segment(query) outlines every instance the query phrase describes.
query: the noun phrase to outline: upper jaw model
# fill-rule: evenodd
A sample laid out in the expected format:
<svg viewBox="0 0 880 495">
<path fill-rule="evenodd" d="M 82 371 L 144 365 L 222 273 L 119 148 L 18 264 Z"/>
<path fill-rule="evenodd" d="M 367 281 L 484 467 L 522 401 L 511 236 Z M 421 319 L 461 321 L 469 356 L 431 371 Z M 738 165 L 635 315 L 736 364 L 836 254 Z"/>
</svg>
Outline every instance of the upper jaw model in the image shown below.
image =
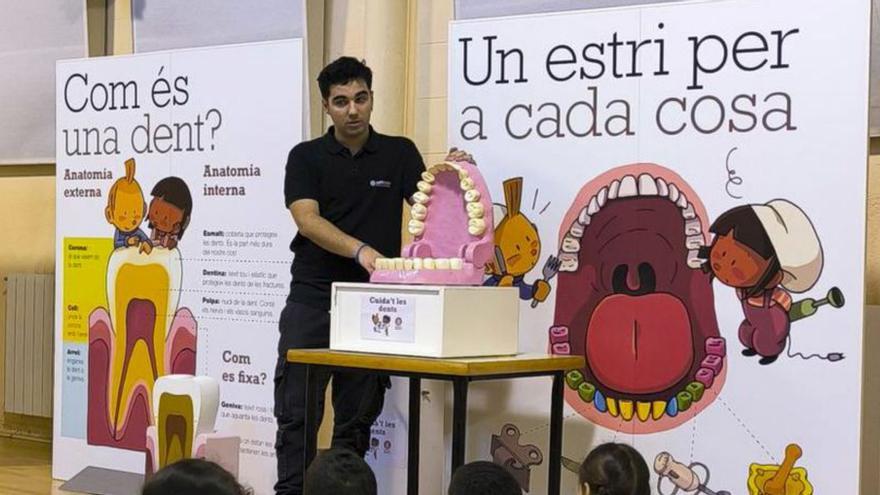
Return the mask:
<svg viewBox="0 0 880 495">
<path fill-rule="evenodd" d="M 403 248 L 401 258 L 378 258 L 370 281 L 376 283 L 453 285 L 481 285 L 483 278 L 485 264 L 492 259 L 494 244 L 494 227 L 492 203 L 487 186 L 477 167 L 469 162 L 446 162 L 430 166 L 422 175 L 422 180 L 418 182 L 418 191 L 412 196 L 411 219 L 407 228 L 415 240 Z"/>
</svg>

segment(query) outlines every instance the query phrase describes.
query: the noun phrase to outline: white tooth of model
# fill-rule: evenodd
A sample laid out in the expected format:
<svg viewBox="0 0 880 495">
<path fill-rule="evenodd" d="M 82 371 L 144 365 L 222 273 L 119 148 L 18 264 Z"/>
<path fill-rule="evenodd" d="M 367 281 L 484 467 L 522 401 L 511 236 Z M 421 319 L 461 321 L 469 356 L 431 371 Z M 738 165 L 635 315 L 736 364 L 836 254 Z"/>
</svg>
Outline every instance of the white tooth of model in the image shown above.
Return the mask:
<svg viewBox="0 0 880 495">
<path fill-rule="evenodd" d="M 475 189 L 472 189 L 465 192 L 465 198 L 467 202 L 475 202 L 479 200 L 481 195 L 480 194 L 479 190 Z"/>
<path fill-rule="evenodd" d="M 478 202 L 468 202 L 466 208 L 470 218 L 482 218 L 485 212 L 482 203 Z"/>
<path fill-rule="evenodd" d="M 434 183 L 435 179 L 435 177 L 431 172 L 425 171 L 426 172 L 422 172 L 421 176 L 422 180 L 428 183 Z"/>
<path fill-rule="evenodd" d="M 435 265 L 436 269 L 441 270 L 447 270 L 450 268 L 450 264 L 449 259 L 445 258 L 439 258 L 435 259 Z"/>
<path fill-rule="evenodd" d="M 424 223 L 418 220 L 414 219 L 409 221 L 408 228 L 409 233 L 415 236 L 421 235 L 424 231 Z"/>
<path fill-rule="evenodd" d="M 478 236 L 484 233 L 486 228 L 485 220 L 481 219 L 470 219 L 468 223 L 468 230 L 471 235 Z"/>
<path fill-rule="evenodd" d="M 417 184 L 417 189 L 421 192 L 429 195 L 432 189 L 432 185 L 430 183 L 423 181 L 419 181 Z"/>
<path fill-rule="evenodd" d="M 412 263 L 414 271 L 415 270 L 419 270 L 423 268 L 423 262 L 422 258 L 412 258 Z"/>
<path fill-rule="evenodd" d="M 430 197 L 426 194 L 420 191 L 414 193 L 412 197 L 413 201 L 420 204 L 425 204 L 429 201 Z"/>
<path fill-rule="evenodd" d="M 414 260 L 407 258 L 403 260 L 403 268 L 404 270 L 409 271 L 413 270 L 413 261 Z"/>
<path fill-rule="evenodd" d="M 411 215 L 413 219 L 420 220 L 425 220 L 427 213 L 427 208 L 424 204 L 414 203 L 411 208 Z"/>
<path fill-rule="evenodd" d="M 454 270 L 461 270 L 463 267 L 463 260 L 460 258 L 452 258 L 448 261 L 450 261 L 450 268 Z"/>
<path fill-rule="evenodd" d="M 466 177 L 466 178 L 460 180 L 460 189 L 464 191 L 468 191 L 474 188 L 475 185 L 473 179 Z"/>
<path fill-rule="evenodd" d="M 427 270 L 434 270 L 435 268 L 435 260 L 432 258 L 423 258 L 423 268 Z"/>
</svg>

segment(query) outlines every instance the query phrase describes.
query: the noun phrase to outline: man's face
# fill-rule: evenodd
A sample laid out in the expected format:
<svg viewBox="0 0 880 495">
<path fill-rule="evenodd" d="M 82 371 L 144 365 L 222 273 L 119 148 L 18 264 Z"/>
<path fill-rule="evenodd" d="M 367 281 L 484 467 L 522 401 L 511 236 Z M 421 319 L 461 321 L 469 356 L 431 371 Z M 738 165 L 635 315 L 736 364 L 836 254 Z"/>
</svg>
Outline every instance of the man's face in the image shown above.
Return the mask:
<svg viewBox="0 0 880 495">
<path fill-rule="evenodd" d="M 342 85 L 331 85 L 329 97 L 322 102 L 325 110 L 330 116 L 338 134 L 347 139 L 357 138 L 368 132 L 373 102 L 372 93 L 363 80 L 357 79 Z"/>
</svg>

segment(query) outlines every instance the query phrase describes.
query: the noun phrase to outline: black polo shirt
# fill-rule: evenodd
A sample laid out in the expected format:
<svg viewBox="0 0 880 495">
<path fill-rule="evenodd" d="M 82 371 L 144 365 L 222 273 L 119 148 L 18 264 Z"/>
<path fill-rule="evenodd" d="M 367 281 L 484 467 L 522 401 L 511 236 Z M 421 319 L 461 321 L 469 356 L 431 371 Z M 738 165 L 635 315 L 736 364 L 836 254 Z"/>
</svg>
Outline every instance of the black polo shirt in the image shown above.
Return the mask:
<svg viewBox="0 0 880 495">
<path fill-rule="evenodd" d="M 403 200 L 412 196 L 425 166 L 420 154 L 412 141 L 404 137 L 388 136 L 375 132 L 371 126 L 368 140 L 357 154 L 352 156 L 347 148 L 336 140 L 332 125 L 327 133 L 319 138 L 297 144 L 288 155 L 284 187 L 286 208 L 299 199 L 312 199 L 318 202 L 320 215 L 345 233 L 370 245 L 385 257 L 400 257 L 401 245 L 401 224 Z M 366 282 L 369 274 L 352 258 L 339 256 L 323 249 L 298 232 L 290 246 L 295 255 L 291 269 L 292 279 L 289 300 L 324 309 L 330 308 L 330 284 L 335 281 Z"/>
</svg>

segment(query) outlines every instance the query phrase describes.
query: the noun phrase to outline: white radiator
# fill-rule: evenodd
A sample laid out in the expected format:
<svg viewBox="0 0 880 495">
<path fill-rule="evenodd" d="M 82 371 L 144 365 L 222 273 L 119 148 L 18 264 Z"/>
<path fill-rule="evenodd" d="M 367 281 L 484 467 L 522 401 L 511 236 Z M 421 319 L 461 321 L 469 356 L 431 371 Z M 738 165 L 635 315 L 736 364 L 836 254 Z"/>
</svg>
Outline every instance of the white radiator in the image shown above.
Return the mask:
<svg viewBox="0 0 880 495">
<path fill-rule="evenodd" d="M 5 412 L 44 417 L 51 417 L 53 390 L 54 304 L 54 274 L 9 274 L 6 278 L 5 383 Z"/>
</svg>

